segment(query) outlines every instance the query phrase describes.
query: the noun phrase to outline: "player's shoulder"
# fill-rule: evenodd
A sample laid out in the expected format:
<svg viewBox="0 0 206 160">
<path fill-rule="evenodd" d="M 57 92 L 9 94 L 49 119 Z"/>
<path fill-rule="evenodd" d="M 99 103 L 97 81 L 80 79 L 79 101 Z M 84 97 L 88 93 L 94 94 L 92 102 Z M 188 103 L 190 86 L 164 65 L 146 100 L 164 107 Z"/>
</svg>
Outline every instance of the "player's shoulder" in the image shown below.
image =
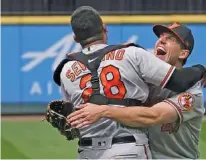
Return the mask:
<svg viewBox="0 0 206 160">
<path fill-rule="evenodd" d="M 199 80 L 198 82 L 186 91 L 187 92 L 192 94 L 193 95 L 203 96 L 203 92 L 202 88 L 201 83 Z"/>
<path fill-rule="evenodd" d="M 74 68 L 77 67 L 78 63 L 77 65 L 77 61 L 73 60 L 69 61 L 67 61 L 62 68 L 60 75 L 61 79 L 62 78 L 66 76 L 66 72 L 67 72 L 72 69 L 73 66 Z M 76 62 L 76 66 L 75 64 Z"/>
<path fill-rule="evenodd" d="M 130 51 L 138 52 L 147 51 L 145 49 L 139 46 L 125 46 L 124 49 Z"/>
<path fill-rule="evenodd" d="M 201 82 L 198 82 L 190 88 L 184 92 L 179 94 L 178 97 L 178 101 L 180 105 L 186 105 L 183 103 L 188 103 L 193 104 L 193 107 L 196 108 L 201 108 L 201 113 L 204 113 L 204 100 L 203 91 L 201 86 Z"/>
<path fill-rule="evenodd" d="M 137 57 L 147 54 L 151 54 L 151 53 L 144 49 L 144 48 L 136 46 L 129 46 L 122 48 L 124 49 L 126 54 L 133 56 L 139 56 Z"/>
<path fill-rule="evenodd" d="M 190 106 L 191 107 L 195 108 L 195 112 L 196 111 L 199 113 L 201 113 L 201 115 L 205 113 L 204 103 L 204 99 L 203 92 L 201 85 L 201 82 L 197 82 L 196 84 L 186 91 L 182 93 L 179 94 L 177 98 L 179 105 L 186 109 L 188 111 L 190 110 Z M 185 108 L 186 107 L 188 108 Z"/>
<path fill-rule="evenodd" d="M 78 62 L 74 60 L 69 60 L 71 61 L 66 62 L 63 67 L 62 70 L 63 72 L 63 70 L 67 70 L 73 66 L 71 65 L 75 65 L 73 64 Z"/>
</svg>

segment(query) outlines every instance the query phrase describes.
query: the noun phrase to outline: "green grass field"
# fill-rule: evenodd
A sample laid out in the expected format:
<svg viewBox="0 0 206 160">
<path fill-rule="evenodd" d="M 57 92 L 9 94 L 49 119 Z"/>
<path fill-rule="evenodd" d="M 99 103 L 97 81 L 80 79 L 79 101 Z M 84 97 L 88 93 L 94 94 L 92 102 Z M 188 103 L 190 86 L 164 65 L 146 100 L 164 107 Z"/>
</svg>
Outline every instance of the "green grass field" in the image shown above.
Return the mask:
<svg viewBox="0 0 206 160">
<path fill-rule="evenodd" d="M 75 159 L 77 154 L 76 147 L 77 149 L 77 141 L 71 142 L 66 141 L 64 137 L 59 135 L 58 131 L 50 126 L 47 122 L 31 121 L 15 121 L 17 122 L 9 121 L 2 121 L 1 123 L 2 135 L 1 139 L 2 145 L 1 149 L 2 159 L 59 159 Z M 201 159 L 206 158 L 206 122 L 204 122 L 202 128 L 200 143 L 200 149 Z"/>
</svg>

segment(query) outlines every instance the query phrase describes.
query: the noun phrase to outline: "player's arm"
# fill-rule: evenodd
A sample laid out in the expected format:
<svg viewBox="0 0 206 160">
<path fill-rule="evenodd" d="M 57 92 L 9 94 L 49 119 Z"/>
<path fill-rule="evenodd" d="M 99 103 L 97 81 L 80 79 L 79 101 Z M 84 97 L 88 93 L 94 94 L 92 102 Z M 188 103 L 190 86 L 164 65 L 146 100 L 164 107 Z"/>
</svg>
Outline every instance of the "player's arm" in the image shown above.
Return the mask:
<svg viewBox="0 0 206 160">
<path fill-rule="evenodd" d="M 71 114 L 68 118 L 68 122 L 74 127 L 82 127 L 86 125 L 89 125 L 97 121 L 102 118 L 109 118 L 122 123 L 129 126 L 134 127 L 147 127 L 153 125 L 166 123 L 173 122 L 175 123 L 175 129 L 177 129 L 180 123 L 188 120 L 198 116 L 202 116 L 205 111 L 203 100 L 203 95 L 201 89 L 201 84 L 199 83 L 192 88 L 186 92 L 174 96 L 150 107 L 139 107 L 141 106 L 133 107 L 118 107 L 106 105 L 99 105 L 87 103 L 88 104 L 83 104 L 79 106 L 79 110 Z"/>
<path fill-rule="evenodd" d="M 121 108 L 112 106 L 105 106 L 106 108 L 104 112 L 102 112 L 102 117 L 107 118 L 109 118 L 124 124 L 128 126 L 135 127 L 148 127 L 154 125 L 166 123 L 171 122 L 177 121 L 178 117 L 176 110 L 169 104 L 164 102 L 161 102 L 151 107 L 125 107 Z"/>
<path fill-rule="evenodd" d="M 62 100 L 68 102 L 72 102 L 69 95 L 68 94 L 64 86 L 64 84 L 61 80 L 60 83 L 61 85 L 60 86 L 62 98 Z M 74 108 L 74 105 L 73 106 Z"/>
<path fill-rule="evenodd" d="M 156 104 L 151 107 L 126 107 L 122 108 L 111 106 L 104 106 L 103 111 L 101 114 L 101 117 L 108 118 L 118 121 L 126 125 L 133 127 L 141 127 L 174 122 L 176 126 L 173 128 L 178 129 L 179 124 L 183 122 L 187 121 L 195 117 L 203 116 L 205 111 L 201 86 L 200 82 L 196 84 L 186 92 L 181 93 L 165 100 L 162 102 Z"/>
<path fill-rule="evenodd" d="M 141 48 L 132 48 L 136 50 L 135 58 L 137 66 L 142 77 L 146 82 L 153 84 L 162 88 L 166 88 L 176 92 L 182 92 L 190 88 L 191 87 L 202 78 L 206 71 L 204 67 L 200 65 L 198 65 L 181 69 L 177 69 L 169 64 L 163 61 L 156 57 L 152 54 L 146 51 Z"/>
<path fill-rule="evenodd" d="M 62 96 L 62 100 L 67 101 L 68 99 L 67 93 L 62 82 L 59 84 L 61 84 L 60 87 Z"/>
<path fill-rule="evenodd" d="M 135 127 L 144 126 L 148 126 L 167 123 L 170 122 L 175 122 L 175 128 L 178 128 L 178 125 L 195 117 L 198 117 L 203 116 L 205 111 L 203 99 L 203 95 L 200 82 L 199 82 L 185 92 L 179 94 L 167 99 L 162 102 L 156 104 L 149 108 L 145 107 L 131 107 L 127 108 L 127 107 L 122 108 L 107 106 L 105 106 L 106 109 L 101 113 L 102 117 L 109 118 L 113 119 L 129 126 Z"/>
<path fill-rule="evenodd" d="M 82 127 L 86 125 L 89 125 L 96 122 L 97 121 L 101 118 L 107 118 L 112 119 L 128 126 L 135 127 L 146 127 L 151 126 L 157 124 L 163 124 L 163 123 L 176 121 L 178 117 L 178 113 L 175 108 L 174 108 L 169 104 L 165 102 L 161 102 L 151 107 L 139 107 L 141 106 L 133 107 L 118 107 L 106 105 L 102 105 L 90 104 L 91 103 L 79 105 L 81 109 L 71 114 L 68 118 L 69 124 L 70 122 L 73 127 Z"/>
<path fill-rule="evenodd" d="M 195 117 L 199 117 L 204 115 L 205 111 L 204 104 L 203 94 L 200 81 L 196 84 L 191 88 L 185 92 L 182 93 L 172 97 L 165 100 L 163 101 L 165 102 L 176 108 L 180 108 L 177 111 L 179 116 L 180 122 L 180 123 L 183 122 L 187 121 Z"/>
<path fill-rule="evenodd" d="M 55 83 L 59 86 L 61 86 L 61 82 L 62 84 L 60 76 L 62 70 L 64 66 L 69 60 L 67 59 L 63 59 L 59 64 L 55 70 L 53 75 L 53 79 Z"/>
</svg>

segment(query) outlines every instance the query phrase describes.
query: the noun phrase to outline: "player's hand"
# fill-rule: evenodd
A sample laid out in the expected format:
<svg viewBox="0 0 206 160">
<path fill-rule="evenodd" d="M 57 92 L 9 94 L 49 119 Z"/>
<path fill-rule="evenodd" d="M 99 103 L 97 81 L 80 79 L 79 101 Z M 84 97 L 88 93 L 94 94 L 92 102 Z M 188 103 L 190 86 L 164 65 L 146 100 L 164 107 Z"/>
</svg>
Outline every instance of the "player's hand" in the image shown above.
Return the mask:
<svg viewBox="0 0 206 160">
<path fill-rule="evenodd" d="M 104 107 L 103 106 L 89 103 L 85 103 L 87 104 L 82 104 L 77 107 L 78 110 L 74 112 L 68 116 L 67 117 L 67 121 L 72 127 L 73 128 L 80 128 L 85 127 L 91 124 L 96 122 L 102 118 L 102 112 L 104 111 Z"/>
<path fill-rule="evenodd" d="M 201 83 L 204 88 L 206 88 L 206 75 L 202 78 Z"/>
</svg>

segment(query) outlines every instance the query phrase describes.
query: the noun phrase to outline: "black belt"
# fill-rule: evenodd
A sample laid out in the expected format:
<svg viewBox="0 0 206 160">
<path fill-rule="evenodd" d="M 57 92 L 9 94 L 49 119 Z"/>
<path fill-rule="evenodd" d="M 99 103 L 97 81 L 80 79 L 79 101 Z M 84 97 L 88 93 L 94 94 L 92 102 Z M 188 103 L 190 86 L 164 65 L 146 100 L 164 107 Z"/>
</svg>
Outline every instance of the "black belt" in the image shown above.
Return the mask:
<svg viewBox="0 0 206 160">
<path fill-rule="evenodd" d="M 132 136 L 126 136 L 124 137 L 114 137 L 112 140 L 112 144 L 119 143 L 131 143 L 136 142 L 135 138 Z M 80 139 L 78 143 L 80 147 L 81 146 L 92 146 L 92 138 L 83 138 L 81 139 Z"/>
</svg>

